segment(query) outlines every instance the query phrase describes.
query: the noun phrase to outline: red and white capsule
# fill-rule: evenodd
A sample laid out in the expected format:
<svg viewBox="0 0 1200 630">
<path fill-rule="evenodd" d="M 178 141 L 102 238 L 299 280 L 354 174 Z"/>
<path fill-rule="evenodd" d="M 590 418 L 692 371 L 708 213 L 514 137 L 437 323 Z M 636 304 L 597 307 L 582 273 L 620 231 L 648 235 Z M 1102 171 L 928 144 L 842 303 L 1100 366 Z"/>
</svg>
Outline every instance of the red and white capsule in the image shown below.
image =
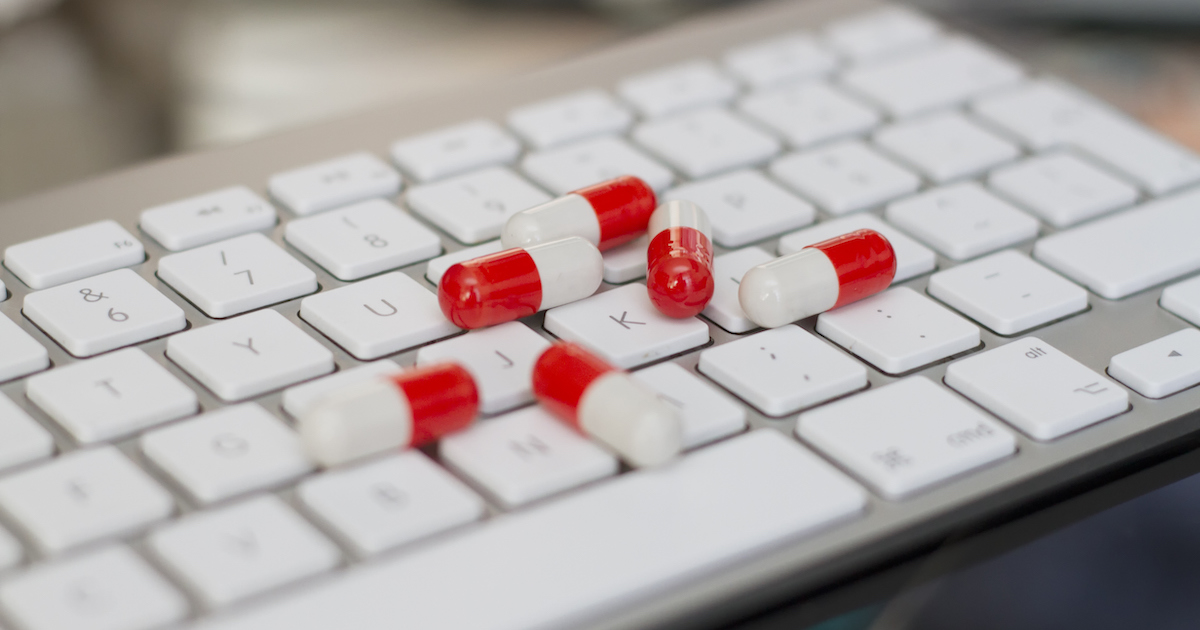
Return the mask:
<svg viewBox="0 0 1200 630">
<path fill-rule="evenodd" d="M 647 231 L 651 236 L 647 254 L 648 270 L 646 286 L 650 299 L 658 310 L 669 317 L 684 318 L 699 314 L 712 298 L 715 288 L 711 223 L 701 208 L 689 201 L 675 200 L 660 205 L 650 217 Z"/>
<path fill-rule="evenodd" d="M 515 213 L 507 221 L 501 233 L 501 244 L 507 248 L 527 246 L 571 236 L 583 237 L 602 252 L 632 240 L 646 231 L 648 221 L 656 206 L 656 197 L 652 188 L 642 180 L 633 176 L 623 176 L 580 189 L 540 205 Z"/>
<path fill-rule="evenodd" d="M 889 241 L 875 230 L 862 229 L 808 246 L 797 252 L 776 259 L 750 269 L 741 280 L 739 288 L 739 303 L 751 321 L 764 328 L 774 328 L 854 302 L 886 289 L 895 277 L 896 263 L 894 251 Z"/>
<path fill-rule="evenodd" d="M 473 329 L 504 323 L 547 309 L 582 299 L 595 293 L 603 280 L 603 261 L 599 251 L 590 243 L 579 237 L 570 237 L 526 247 L 506 250 L 452 265 L 443 275 L 439 284 L 438 299 L 442 311 L 453 324 L 462 328 Z"/>
<path fill-rule="evenodd" d="M 363 383 L 331 393 L 298 420 L 298 428 L 306 450 L 320 465 L 328 467 L 386 451 L 418 446 L 469 426 L 479 411 L 479 396 L 475 381 L 464 367 L 455 363 L 440 363 Z"/>
<path fill-rule="evenodd" d="M 587 434 L 611 447 L 632 465 L 641 467 L 660 464 L 674 458 L 682 449 L 682 426 L 678 414 L 651 390 L 635 380 L 627 373 L 617 369 L 576 344 L 568 342 L 558 342 L 545 351 L 535 363 L 532 379 L 534 395 L 545 408 Z"/>
</svg>

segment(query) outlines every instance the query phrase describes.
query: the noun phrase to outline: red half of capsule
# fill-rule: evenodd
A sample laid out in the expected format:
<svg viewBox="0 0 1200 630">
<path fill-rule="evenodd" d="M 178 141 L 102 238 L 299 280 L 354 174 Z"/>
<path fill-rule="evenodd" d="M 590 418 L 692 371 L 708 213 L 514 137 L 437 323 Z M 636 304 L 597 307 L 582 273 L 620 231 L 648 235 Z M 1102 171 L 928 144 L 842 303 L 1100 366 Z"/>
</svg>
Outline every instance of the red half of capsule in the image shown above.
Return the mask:
<svg viewBox="0 0 1200 630">
<path fill-rule="evenodd" d="M 538 401 L 550 412 L 578 426 L 577 410 L 581 399 L 590 384 L 602 375 L 617 369 L 580 346 L 570 342 L 557 342 L 541 354 L 534 365 L 532 377 L 533 392 Z"/>
<path fill-rule="evenodd" d="M 540 276 L 534 260 L 524 249 L 514 248 L 452 265 L 443 275 L 438 289 L 438 299 L 441 310 L 452 323 L 462 328 L 475 329 L 518 319 L 536 313 L 540 307 L 542 299 L 542 286 Z"/>
<path fill-rule="evenodd" d="M 466 369 L 455 363 L 443 363 L 406 371 L 388 378 L 403 391 L 411 411 L 412 432 L 411 445 L 416 446 L 438 439 L 442 436 L 469 426 L 476 416 L 479 408 L 479 398 L 474 379 Z"/>
<path fill-rule="evenodd" d="M 646 231 L 649 219 L 658 204 L 652 188 L 641 179 L 633 176 L 620 176 L 573 192 L 586 200 L 596 213 L 600 231 L 599 249 L 603 251 L 633 240 Z"/>
<path fill-rule="evenodd" d="M 691 227 L 670 227 L 660 232 L 650 242 L 647 255 L 648 265 L 647 287 L 649 296 L 658 310 L 669 317 L 684 318 L 698 315 L 711 299 L 715 290 L 711 241 L 700 231 Z"/>
<path fill-rule="evenodd" d="M 860 229 L 808 246 L 822 251 L 832 263 L 839 282 L 838 298 L 833 308 L 837 308 L 883 291 L 890 285 L 895 276 L 897 265 L 893 247 L 883 235 L 871 229 Z"/>
</svg>

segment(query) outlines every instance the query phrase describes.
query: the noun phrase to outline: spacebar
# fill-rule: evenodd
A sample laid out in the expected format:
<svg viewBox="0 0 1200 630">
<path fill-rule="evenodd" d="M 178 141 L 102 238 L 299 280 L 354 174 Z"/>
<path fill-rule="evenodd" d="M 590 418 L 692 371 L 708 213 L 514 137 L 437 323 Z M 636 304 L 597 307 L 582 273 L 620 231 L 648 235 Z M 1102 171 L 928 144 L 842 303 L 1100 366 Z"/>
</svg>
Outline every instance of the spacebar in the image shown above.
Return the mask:
<svg viewBox="0 0 1200 630">
<path fill-rule="evenodd" d="M 529 510 L 502 516 L 460 535 L 381 563 L 362 567 L 332 580 L 230 616 L 214 618 L 199 626 L 206 630 L 315 629 L 481 628 L 520 629 L 572 626 L 749 554 L 862 511 L 866 499 L 862 490 L 838 471 L 777 431 L 763 428 L 697 452 L 661 469 L 635 472 L 589 490 Z"/>
</svg>

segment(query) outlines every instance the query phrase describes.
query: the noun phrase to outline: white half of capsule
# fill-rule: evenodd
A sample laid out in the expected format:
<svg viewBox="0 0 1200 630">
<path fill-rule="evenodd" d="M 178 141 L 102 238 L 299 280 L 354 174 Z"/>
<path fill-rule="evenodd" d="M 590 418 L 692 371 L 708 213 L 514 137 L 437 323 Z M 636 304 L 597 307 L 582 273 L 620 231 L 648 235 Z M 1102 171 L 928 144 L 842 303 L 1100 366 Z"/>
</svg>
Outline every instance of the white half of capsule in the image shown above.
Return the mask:
<svg viewBox="0 0 1200 630">
<path fill-rule="evenodd" d="M 598 249 L 591 243 L 579 237 L 569 237 L 524 248 L 535 264 L 541 281 L 542 295 L 539 310 L 544 310 L 579 300 L 593 295 L 599 287 L 603 279 L 603 258 Z"/>
<path fill-rule="evenodd" d="M 599 220 L 595 211 L 587 199 L 580 195 L 571 193 L 514 214 L 507 219 L 501 234 L 501 243 L 506 248 L 525 247 L 571 236 L 581 237 L 595 246 L 599 245 L 601 234 Z"/>
<path fill-rule="evenodd" d="M 695 203 L 685 200 L 673 200 L 662 204 L 651 214 L 648 226 L 648 233 L 652 239 L 664 230 L 673 227 L 688 227 L 693 228 L 705 235 L 711 242 L 712 236 L 711 224 L 705 212 Z"/>
<path fill-rule="evenodd" d="M 633 466 L 641 467 L 661 464 L 677 456 L 682 451 L 682 424 L 678 413 L 664 402 L 652 391 L 634 380 L 626 372 L 614 371 L 600 376 L 588 386 L 581 398 L 576 411 L 580 426 L 586 433 L 611 447 Z"/>
<path fill-rule="evenodd" d="M 323 467 L 329 467 L 370 455 L 407 447 L 411 444 L 413 424 L 410 404 L 399 387 L 384 378 L 342 389 L 327 396 L 310 411 L 298 419 L 298 430 L 307 452 Z"/>
<path fill-rule="evenodd" d="M 776 328 L 831 309 L 837 302 L 840 290 L 839 280 L 834 266 L 824 252 L 816 248 L 805 248 L 799 251 L 753 267 L 744 275 L 739 286 L 739 304 L 750 320 L 765 328 Z"/>
</svg>

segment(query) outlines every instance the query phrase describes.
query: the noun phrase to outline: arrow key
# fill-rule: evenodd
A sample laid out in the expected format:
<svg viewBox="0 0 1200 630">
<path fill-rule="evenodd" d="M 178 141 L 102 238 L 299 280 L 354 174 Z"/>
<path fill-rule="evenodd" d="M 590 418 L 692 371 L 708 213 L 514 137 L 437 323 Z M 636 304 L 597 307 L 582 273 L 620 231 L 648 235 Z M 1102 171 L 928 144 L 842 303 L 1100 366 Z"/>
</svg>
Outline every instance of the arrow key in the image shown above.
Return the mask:
<svg viewBox="0 0 1200 630">
<path fill-rule="evenodd" d="M 1109 363 L 1109 374 L 1142 395 L 1151 398 L 1163 398 L 1200 383 L 1200 329 L 1186 328 L 1114 356 Z"/>
</svg>

